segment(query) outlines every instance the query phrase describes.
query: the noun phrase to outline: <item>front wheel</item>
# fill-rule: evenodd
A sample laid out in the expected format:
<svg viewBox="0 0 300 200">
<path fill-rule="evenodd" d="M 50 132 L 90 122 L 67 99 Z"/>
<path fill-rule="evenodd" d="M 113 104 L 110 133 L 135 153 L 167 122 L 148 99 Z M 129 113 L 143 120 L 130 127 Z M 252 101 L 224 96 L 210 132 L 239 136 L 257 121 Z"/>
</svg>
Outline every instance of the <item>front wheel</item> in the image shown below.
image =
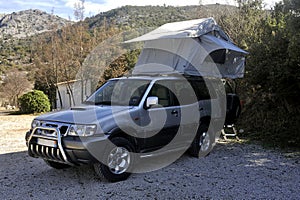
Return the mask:
<svg viewBox="0 0 300 200">
<path fill-rule="evenodd" d="M 200 126 L 200 127 L 195 138 L 194 139 L 189 150 L 189 153 L 193 156 L 198 158 L 207 156 L 209 154 L 213 147 L 214 139 L 212 135 L 208 131 L 208 127 L 206 126 Z"/>
<path fill-rule="evenodd" d="M 125 180 L 130 176 L 130 172 L 129 172 L 132 168 L 134 160 L 133 156 L 131 152 L 134 152 L 134 146 L 128 140 L 124 138 L 117 137 L 110 140 L 114 145 L 113 147 L 108 149 L 105 153 L 105 156 L 103 162 L 105 162 L 106 163 L 99 162 L 95 164 L 94 163 L 94 168 L 96 175 L 102 179 L 102 180 L 106 180 L 112 182 L 116 182 L 120 181 Z"/>
</svg>

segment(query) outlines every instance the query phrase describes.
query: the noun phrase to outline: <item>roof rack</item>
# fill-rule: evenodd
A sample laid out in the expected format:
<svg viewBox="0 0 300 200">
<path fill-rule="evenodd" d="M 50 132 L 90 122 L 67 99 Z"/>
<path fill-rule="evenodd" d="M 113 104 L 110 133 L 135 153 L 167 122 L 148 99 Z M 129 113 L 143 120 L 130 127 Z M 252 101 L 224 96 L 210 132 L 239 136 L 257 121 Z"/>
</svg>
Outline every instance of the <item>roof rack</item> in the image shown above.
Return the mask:
<svg viewBox="0 0 300 200">
<path fill-rule="evenodd" d="M 125 75 L 128 77 L 132 76 L 130 77 L 139 76 L 149 76 L 151 77 L 154 76 L 152 77 L 157 76 L 183 76 L 184 74 L 185 73 L 173 72 L 168 72 L 166 73 L 139 73 L 129 74 Z"/>
<path fill-rule="evenodd" d="M 169 72 L 165 73 L 135 73 L 133 74 L 131 73 L 124 76 L 125 77 L 129 78 L 130 77 L 144 76 L 153 77 L 180 77 L 191 78 L 204 79 L 204 77 L 203 76 L 195 75 L 188 74 L 180 72 Z M 215 77 L 205 77 L 208 78 L 217 78 Z"/>
</svg>

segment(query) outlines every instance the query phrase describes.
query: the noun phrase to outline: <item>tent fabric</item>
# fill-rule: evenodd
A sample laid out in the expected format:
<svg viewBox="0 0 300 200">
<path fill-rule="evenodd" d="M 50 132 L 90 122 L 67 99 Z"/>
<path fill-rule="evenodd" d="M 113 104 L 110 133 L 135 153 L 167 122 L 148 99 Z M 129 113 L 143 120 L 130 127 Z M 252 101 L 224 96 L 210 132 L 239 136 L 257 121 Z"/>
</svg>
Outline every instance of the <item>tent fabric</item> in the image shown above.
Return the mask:
<svg viewBox="0 0 300 200">
<path fill-rule="evenodd" d="M 126 43 L 138 42 L 142 42 L 160 39 L 168 39 L 172 38 L 174 39 L 189 38 L 193 38 L 201 36 L 211 32 L 214 31 L 220 32 L 220 35 L 226 40 L 230 41 L 229 37 L 224 33 L 213 18 L 202 18 L 204 19 L 200 19 L 185 21 L 170 23 L 168 23 L 146 34 L 141 36 L 125 42 Z"/>
<path fill-rule="evenodd" d="M 201 38 L 202 41 L 203 39 L 203 42 L 210 43 L 212 45 L 216 45 L 218 49 L 219 48 L 222 49 L 226 49 L 242 53 L 243 54 L 247 54 L 249 53 L 241 49 L 232 43 L 218 38 L 213 36 L 214 35 L 203 35 Z M 221 47 L 223 48 L 220 48 Z"/>
<path fill-rule="evenodd" d="M 219 27 L 213 18 L 202 19 L 166 24 L 151 32 L 127 42 L 125 43 L 145 41 L 144 47 L 141 53 L 132 74 L 149 73 L 166 73 L 177 72 L 190 75 L 203 76 L 209 76 L 227 78 L 242 78 L 245 70 L 245 56 L 247 52 L 234 45 L 229 38 Z M 217 60 L 212 58 L 217 56 Z M 220 54 L 220 52 L 226 54 L 224 55 Z"/>
</svg>

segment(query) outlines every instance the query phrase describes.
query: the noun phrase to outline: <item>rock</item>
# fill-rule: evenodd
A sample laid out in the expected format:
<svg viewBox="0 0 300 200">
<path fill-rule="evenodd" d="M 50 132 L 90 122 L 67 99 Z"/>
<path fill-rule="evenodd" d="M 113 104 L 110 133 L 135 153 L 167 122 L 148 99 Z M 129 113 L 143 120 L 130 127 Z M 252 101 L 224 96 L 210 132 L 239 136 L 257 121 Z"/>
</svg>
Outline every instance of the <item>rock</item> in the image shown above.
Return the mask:
<svg viewBox="0 0 300 200">
<path fill-rule="evenodd" d="M 13 13 L 0 16 L 0 38 L 4 37 L 8 37 L 23 38 L 48 31 L 55 30 L 65 26 L 72 23 L 72 22 L 54 15 L 49 14 L 45 12 L 35 9 L 28 10 L 17 12 L 13 12 Z"/>
</svg>

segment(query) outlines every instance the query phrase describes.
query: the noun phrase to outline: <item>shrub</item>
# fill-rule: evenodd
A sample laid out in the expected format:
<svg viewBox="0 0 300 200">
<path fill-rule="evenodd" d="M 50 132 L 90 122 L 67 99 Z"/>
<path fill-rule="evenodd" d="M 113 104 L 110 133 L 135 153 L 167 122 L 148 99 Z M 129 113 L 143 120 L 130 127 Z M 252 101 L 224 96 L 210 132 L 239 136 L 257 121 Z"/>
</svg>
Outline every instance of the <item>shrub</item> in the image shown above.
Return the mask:
<svg viewBox="0 0 300 200">
<path fill-rule="evenodd" d="M 43 92 L 38 90 L 34 90 L 23 95 L 19 98 L 19 103 L 20 111 L 27 114 L 36 113 L 49 112 L 50 110 L 50 103 L 48 97 Z"/>
</svg>

